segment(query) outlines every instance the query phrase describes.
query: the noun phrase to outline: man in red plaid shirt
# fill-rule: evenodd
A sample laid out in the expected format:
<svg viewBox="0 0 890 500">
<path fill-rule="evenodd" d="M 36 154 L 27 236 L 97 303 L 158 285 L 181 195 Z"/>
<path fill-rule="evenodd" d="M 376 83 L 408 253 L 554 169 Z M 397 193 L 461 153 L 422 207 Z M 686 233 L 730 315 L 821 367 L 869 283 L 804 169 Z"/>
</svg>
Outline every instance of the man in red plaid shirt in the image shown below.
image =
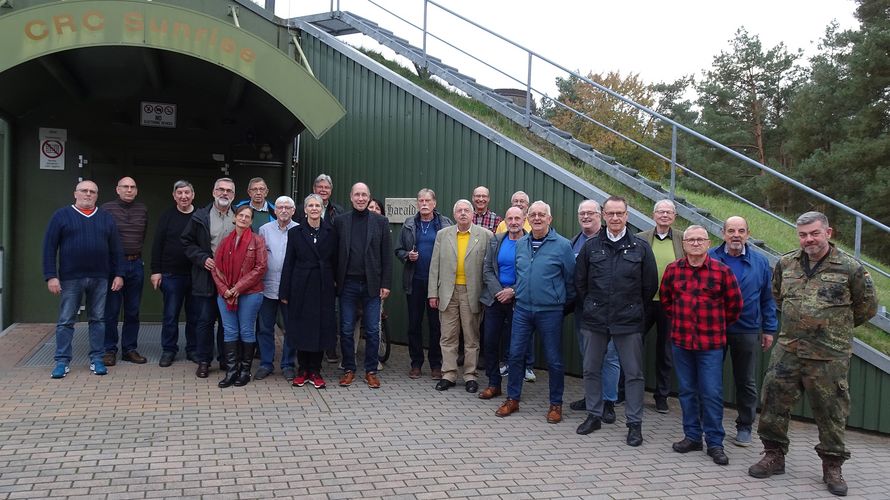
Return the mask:
<svg viewBox="0 0 890 500">
<path fill-rule="evenodd" d="M 702 433 L 707 444 L 707 453 L 717 465 L 728 465 L 728 459 L 724 451 L 723 442 L 725 434 L 722 423 L 723 413 L 723 362 L 727 326 L 737 320 L 741 312 L 743 301 L 739 286 L 730 268 L 717 260 L 710 258 L 707 252 L 710 242 L 707 232 L 702 226 L 692 225 L 683 233 L 683 245 L 686 256 L 668 265 L 664 274 L 659 294 L 662 307 L 670 321 L 674 366 L 679 384 L 679 396 L 683 417 L 684 439 L 673 444 L 673 450 L 679 453 L 702 450 Z"/>
</svg>

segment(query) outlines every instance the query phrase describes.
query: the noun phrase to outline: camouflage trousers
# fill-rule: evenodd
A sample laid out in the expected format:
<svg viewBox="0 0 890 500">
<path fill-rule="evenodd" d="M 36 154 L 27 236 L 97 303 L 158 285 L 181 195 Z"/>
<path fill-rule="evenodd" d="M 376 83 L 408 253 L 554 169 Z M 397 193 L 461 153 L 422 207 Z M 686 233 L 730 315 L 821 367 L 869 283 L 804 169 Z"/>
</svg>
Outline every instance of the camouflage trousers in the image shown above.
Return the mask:
<svg viewBox="0 0 890 500">
<path fill-rule="evenodd" d="M 806 391 L 819 434 L 819 443 L 815 448 L 820 456 L 826 455 L 849 458 L 850 454 L 844 447 L 844 433 L 850 405 L 848 382 L 849 359 L 827 360 L 804 359 L 777 346 L 772 355 L 762 388 L 762 413 L 757 432 L 761 439 L 779 443 L 787 455 L 789 445 L 788 430 L 791 409 L 796 405 L 804 391 Z"/>
</svg>

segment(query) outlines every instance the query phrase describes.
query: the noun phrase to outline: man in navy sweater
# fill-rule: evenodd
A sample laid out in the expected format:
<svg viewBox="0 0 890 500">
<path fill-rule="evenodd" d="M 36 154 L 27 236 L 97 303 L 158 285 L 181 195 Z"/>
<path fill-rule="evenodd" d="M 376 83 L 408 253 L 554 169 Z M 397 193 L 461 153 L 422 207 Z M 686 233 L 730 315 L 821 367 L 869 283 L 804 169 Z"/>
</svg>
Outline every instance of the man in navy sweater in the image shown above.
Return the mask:
<svg viewBox="0 0 890 500">
<path fill-rule="evenodd" d="M 107 369 L 102 360 L 104 349 L 104 312 L 109 276 L 114 276 L 110 289 L 115 292 L 122 288 L 124 270 L 122 249 L 117 229 L 113 219 L 109 213 L 96 207 L 98 188 L 93 181 L 81 181 L 74 192 L 75 204 L 56 211 L 49 222 L 45 235 L 43 257 L 43 271 L 48 289 L 53 295 L 61 295 L 60 314 L 56 329 L 56 364 L 51 374 L 52 378 L 63 378 L 69 371 L 69 366 L 72 356 L 72 342 L 76 317 L 82 298 L 85 294 L 89 325 L 90 347 L 90 370 L 97 375 L 107 375 Z"/>
</svg>

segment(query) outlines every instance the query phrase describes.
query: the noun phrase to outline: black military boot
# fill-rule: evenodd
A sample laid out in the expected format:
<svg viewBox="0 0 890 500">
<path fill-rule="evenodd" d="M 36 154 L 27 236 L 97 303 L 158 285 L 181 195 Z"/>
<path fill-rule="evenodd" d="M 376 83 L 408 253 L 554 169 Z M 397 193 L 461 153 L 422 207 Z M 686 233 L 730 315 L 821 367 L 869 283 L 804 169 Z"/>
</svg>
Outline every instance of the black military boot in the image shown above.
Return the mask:
<svg viewBox="0 0 890 500">
<path fill-rule="evenodd" d="M 246 386 L 251 380 L 251 374 L 252 364 L 257 345 L 257 342 L 241 342 L 242 352 L 240 366 L 240 375 L 234 383 L 236 387 Z"/>
<path fill-rule="evenodd" d="M 219 388 L 226 388 L 232 386 L 238 378 L 240 365 L 239 361 L 240 355 L 239 351 L 240 345 L 240 341 L 236 341 L 232 342 L 225 342 L 223 346 L 223 356 L 225 360 L 227 368 L 225 377 L 217 383 Z"/>
<path fill-rule="evenodd" d="M 768 478 L 774 475 L 785 474 L 785 466 L 784 453 L 779 443 L 772 441 L 762 440 L 764 445 L 763 458 L 757 463 L 751 466 L 748 471 L 749 475 L 756 478 Z"/>
</svg>

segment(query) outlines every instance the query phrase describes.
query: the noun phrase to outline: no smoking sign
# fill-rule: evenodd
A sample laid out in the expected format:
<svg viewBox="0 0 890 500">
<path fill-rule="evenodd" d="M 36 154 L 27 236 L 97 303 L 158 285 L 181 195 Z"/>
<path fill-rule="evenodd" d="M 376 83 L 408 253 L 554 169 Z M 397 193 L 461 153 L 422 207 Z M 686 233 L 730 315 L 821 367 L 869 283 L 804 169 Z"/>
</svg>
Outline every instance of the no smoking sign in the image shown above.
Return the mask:
<svg viewBox="0 0 890 500">
<path fill-rule="evenodd" d="M 40 169 L 49 170 L 64 170 L 65 164 L 65 145 L 67 138 L 67 129 L 39 128 L 39 147 Z"/>
<path fill-rule="evenodd" d="M 142 126 L 166 128 L 176 128 L 176 118 L 177 108 L 175 104 L 142 101 L 140 104 L 141 118 L 140 122 Z"/>
</svg>

